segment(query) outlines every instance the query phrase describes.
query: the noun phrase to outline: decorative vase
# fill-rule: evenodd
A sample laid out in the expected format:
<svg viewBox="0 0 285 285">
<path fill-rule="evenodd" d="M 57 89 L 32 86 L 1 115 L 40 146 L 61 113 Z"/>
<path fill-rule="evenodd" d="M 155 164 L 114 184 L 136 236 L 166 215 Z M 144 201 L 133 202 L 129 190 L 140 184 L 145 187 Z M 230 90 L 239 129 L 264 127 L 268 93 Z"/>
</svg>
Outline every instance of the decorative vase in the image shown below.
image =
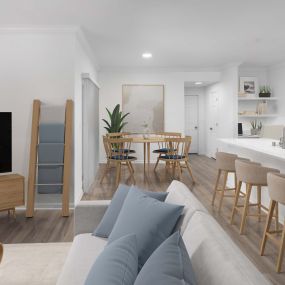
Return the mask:
<svg viewBox="0 0 285 285">
<path fill-rule="evenodd" d="M 258 129 L 251 129 L 250 132 L 251 130 L 251 135 L 258 135 Z"/>
</svg>

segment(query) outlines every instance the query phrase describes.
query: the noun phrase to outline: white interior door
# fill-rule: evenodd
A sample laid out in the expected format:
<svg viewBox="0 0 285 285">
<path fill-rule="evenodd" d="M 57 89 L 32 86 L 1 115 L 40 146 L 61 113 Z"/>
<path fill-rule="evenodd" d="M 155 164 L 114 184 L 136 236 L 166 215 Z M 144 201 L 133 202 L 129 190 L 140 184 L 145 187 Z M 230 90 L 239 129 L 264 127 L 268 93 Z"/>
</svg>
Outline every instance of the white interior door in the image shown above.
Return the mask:
<svg viewBox="0 0 285 285">
<path fill-rule="evenodd" d="M 209 113 L 207 127 L 208 125 L 207 136 L 207 144 L 208 156 L 215 158 L 215 155 L 217 151 L 217 142 L 219 126 L 219 97 L 217 92 L 211 92 L 209 100 L 210 104 L 209 109 Z"/>
<path fill-rule="evenodd" d="M 198 117 L 199 103 L 198 96 L 196 96 L 189 95 L 185 96 L 185 135 L 190 136 L 192 137 L 192 141 L 190 149 L 190 153 L 198 153 L 199 151 L 199 137 L 198 139 L 199 133 L 199 128 L 198 124 L 199 122 Z"/>
</svg>

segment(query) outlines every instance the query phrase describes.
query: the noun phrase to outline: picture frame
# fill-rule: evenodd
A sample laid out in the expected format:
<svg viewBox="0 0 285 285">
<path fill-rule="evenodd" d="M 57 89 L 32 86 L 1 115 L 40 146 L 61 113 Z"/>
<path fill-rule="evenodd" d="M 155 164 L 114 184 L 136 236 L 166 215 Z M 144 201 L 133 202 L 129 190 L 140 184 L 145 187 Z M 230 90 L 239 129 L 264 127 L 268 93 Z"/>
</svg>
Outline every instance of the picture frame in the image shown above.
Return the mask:
<svg viewBox="0 0 285 285">
<path fill-rule="evenodd" d="M 258 95 L 259 89 L 258 91 L 259 86 L 258 85 L 258 81 L 257 77 L 240 77 L 240 85 L 239 92 L 240 96 L 244 96 L 255 97 Z"/>
</svg>

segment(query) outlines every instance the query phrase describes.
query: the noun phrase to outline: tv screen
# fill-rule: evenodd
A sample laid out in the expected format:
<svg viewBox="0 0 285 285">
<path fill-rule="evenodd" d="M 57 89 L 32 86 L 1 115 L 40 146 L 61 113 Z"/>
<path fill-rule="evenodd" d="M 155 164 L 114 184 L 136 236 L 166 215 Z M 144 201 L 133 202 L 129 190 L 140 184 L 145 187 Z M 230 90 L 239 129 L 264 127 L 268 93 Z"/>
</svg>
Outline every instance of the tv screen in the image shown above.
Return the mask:
<svg viewBox="0 0 285 285">
<path fill-rule="evenodd" d="M 0 112 L 0 173 L 7 172 L 11 172 L 12 170 L 12 113 L 10 112 Z"/>
</svg>

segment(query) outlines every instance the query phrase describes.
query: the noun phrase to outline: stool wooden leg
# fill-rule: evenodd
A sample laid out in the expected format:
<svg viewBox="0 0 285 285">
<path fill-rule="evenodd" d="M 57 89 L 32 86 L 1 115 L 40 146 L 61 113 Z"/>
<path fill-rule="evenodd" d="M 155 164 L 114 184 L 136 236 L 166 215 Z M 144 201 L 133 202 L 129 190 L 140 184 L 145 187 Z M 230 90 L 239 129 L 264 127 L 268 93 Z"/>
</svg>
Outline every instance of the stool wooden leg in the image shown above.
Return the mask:
<svg viewBox="0 0 285 285">
<path fill-rule="evenodd" d="M 284 225 L 282 233 L 281 243 L 280 247 L 279 252 L 277 263 L 276 270 L 279 274 L 280 273 L 282 265 L 283 258 L 285 249 L 285 218 L 284 220 Z"/>
<path fill-rule="evenodd" d="M 240 194 L 241 186 L 242 186 L 242 182 L 240 181 L 238 181 L 237 184 L 236 190 L 234 203 L 232 211 L 230 224 L 233 224 L 234 216 L 236 211 L 236 207 L 237 207 Z"/>
<path fill-rule="evenodd" d="M 258 212 L 258 220 L 260 223 L 261 219 L 261 186 L 257 186 L 257 196 Z"/>
<path fill-rule="evenodd" d="M 135 179 L 133 170 L 131 164 L 131 162 L 127 162 L 127 165 L 131 176 L 135 186 L 136 183 L 136 180 Z"/>
<path fill-rule="evenodd" d="M 218 172 L 215 186 L 213 195 L 212 200 L 212 206 L 214 206 L 214 202 L 215 202 L 216 195 L 218 188 L 220 178 L 221 174 L 221 170 L 219 168 Z"/>
<path fill-rule="evenodd" d="M 275 230 L 278 231 L 279 229 L 279 208 L 278 203 L 276 203 L 275 212 Z"/>
<path fill-rule="evenodd" d="M 267 232 L 269 232 L 273 215 L 274 211 L 274 206 L 275 208 L 276 202 L 272 200 L 270 202 L 269 211 L 267 216 L 266 223 L 265 227 L 261 244 L 260 251 L 260 253 L 261 257 L 264 253 L 265 246 L 267 241 Z"/>
<path fill-rule="evenodd" d="M 221 191 L 221 195 L 219 205 L 218 212 L 220 213 L 221 210 L 224 197 L 224 195 L 226 187 L 228 176 L 228 171 L 225 171 L 225 173 L 223 185 Z"/>
<path fill-rule="evenodd" d="M 244 232 L 244 230 L 246 222 L 247 215 L 248 213 L 249 203 L 251 192 L 252 186 L 251 184 L 247 184 L 247 187 L 245 200 L 243 212 L 242 219 L 240 227 L 240 234 L 243 234 Z"/>
</svg>

